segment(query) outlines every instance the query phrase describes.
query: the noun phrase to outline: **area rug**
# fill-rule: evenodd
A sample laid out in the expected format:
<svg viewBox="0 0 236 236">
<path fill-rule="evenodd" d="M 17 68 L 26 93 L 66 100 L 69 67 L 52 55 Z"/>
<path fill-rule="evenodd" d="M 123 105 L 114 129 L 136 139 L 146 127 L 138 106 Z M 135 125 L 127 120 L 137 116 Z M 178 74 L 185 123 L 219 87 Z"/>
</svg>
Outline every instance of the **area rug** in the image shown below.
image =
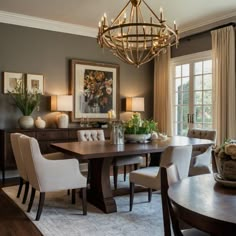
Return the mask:
<svg viewBox="0 0 236 236">
<path fill-rule="evenodd" d="M 134 203 L 132 212 L 129 212 L 129 195 L 114 197 L 117 204 L 117 213 L 106 214 L 92 205 L 88 203 L 88 213 L 86 216 L 82 215 L 82 209 L 79 197 L 77 197 L 76 205 L 71 204 L 71 197 L 67 195 L 67 191 L 59 191 L 61 192 L 47 193 L 46 196 L 45 203 L 40 221 L 35 221 L 39 194 L 36 194 L 34 204 L 30 213 L 26 213 L 28 217 L 45 236 L 124 236 L 135 236 L 139 235 L 152 236 L 160 236 L 164 235 L 161 201 L 161 195 L 158 193 L 154 193 L 151 204 L 147 200 L 147 193 L 143 192 L 135 193 L 134 199 Z M 8 187 L 2 189 L 25 213 L 28 205 L 28 203 L 23 206 L 21 198 L 16 198 L 18 186 Z"/>
</svg>

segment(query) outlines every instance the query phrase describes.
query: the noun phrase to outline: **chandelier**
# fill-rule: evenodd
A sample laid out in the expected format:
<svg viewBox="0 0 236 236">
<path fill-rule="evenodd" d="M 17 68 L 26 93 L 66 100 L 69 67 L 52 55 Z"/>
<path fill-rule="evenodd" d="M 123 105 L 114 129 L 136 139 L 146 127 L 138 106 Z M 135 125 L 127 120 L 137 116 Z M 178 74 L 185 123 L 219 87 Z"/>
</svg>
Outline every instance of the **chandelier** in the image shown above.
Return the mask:
<svg viewBox="0 0 236 236">
<path fill-rule="evenodd" d="M 130 0 L 114 20 L 111 20 L 111 24 L 109 26 L 106 14 L 101 18 L 99 23 L 97 40 L 99 45 L 103 48 L 104 46 L 110 49 L 113 53 L 116 56 L 125 62 L 138 67 L 143 64 L 148 62 L 165 51 L 168 46 L 178 45 L 178 33 L 175 21 L 174 24 L 174 29 L 168 26 L 163 16 L 163 10 L 160 8 L 160 17 L 157 16 L 144 0 Z M 142 14 L 141 7 L 149 13 L 149 18 L 145 19 L 147 15 Z M 129 12 L 128 18 L 127 16 L 127 12 Z"/>
</svg>

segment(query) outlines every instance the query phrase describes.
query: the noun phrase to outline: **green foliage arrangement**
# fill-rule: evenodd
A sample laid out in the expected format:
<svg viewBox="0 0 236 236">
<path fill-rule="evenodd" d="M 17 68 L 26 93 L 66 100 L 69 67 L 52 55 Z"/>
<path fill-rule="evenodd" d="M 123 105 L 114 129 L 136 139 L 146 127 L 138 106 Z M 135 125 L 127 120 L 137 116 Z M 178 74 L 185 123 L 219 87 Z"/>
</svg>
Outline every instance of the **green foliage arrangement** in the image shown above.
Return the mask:
<svg viewBox="0 0 236 236">
<path fill-rule="evenodd" d="M 17 84 L 14 90 L 10 92 L 9 90 L 8 92 L 10 96 L 13 100 L 15 104 L 22 113 L 24 116 L 28 116 L 32 114 L 32 113 L 39 104 L 40 103 L 41 93 L 36 92 L 38 91 L 33 92 L 29 92 L 26 88 L 25 90 L 24 87 L 21 81 L 17 81 Z"/>
<path fill-rule="evenodd" d="M 146 120 L 141 119 L 140 113 L 134 113 L 131 118 L 131 119 L 124 123 L 125 133 L 126 134 L 149 134 L 153 132 L 151 131 L 158 131 L 157 124 L 158 126 L 157 122 L 156 122 L 152 120 Z"/>
</svg>

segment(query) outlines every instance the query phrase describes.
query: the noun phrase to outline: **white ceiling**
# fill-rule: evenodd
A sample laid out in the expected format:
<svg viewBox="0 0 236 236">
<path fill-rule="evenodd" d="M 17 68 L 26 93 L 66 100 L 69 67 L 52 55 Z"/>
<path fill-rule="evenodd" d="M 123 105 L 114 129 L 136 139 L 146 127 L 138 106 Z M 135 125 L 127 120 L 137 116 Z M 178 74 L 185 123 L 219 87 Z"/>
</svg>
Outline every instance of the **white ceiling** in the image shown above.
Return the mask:
<svg viewBox="0 0 236 236">
<path fill-rule="evenodd" d="M 41 18 L 49 20 L 72 24 L 75 26 L 81 26 L 90 27 L 87 29 L 95 30 L 102 15 L 106 12 L 109 19 L 114 18 L 129 0 L 0 0 L 0 14 L 5 17 L 0 17 L 0 22 L 8 23 L 7 20 L 10 22 L 10 17 L 24 15 L 25 19 L 30 16 L 28 19 L 34 19 Z M 172 24 L 173 21 L 176 20 L 180 32 L 184 32 L 207 25 L 211 24 L 218 21 L 223 21 L 228 18 L 232 21 L 236 22 L 236 0 L 159 0 L 146 0 L 146 3 L 158 14 L 160 7 L 164 8 L 164 14 L 168 23 Z M 6 14 L 3 13 L 7 13 L 7 19 L 6 18 Z M 30 18 L 32 17 L 38 17 L 36 18 Z"/>
</svg>

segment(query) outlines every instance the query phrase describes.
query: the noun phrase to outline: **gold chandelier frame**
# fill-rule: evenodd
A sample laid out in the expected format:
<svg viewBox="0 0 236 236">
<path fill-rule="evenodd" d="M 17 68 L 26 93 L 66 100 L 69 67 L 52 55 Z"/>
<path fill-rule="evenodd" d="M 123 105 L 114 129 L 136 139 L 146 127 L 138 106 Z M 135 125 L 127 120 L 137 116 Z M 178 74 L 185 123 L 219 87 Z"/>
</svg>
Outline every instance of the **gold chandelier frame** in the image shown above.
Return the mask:
<svg viewBox="0 0 236 236">
<path fill-rule="evenodd" d="M 109 27 L 106 13 L 104 15 L 99 23 L 98 36 L 98 43 L 102 48 L 105 47 L 109 48 L 113 53 L 116 56 L 125 62 L 134 65 L 138 67 L 143 64 L 148 62 L 161 53 L 165 52 L 168 46 L 178 45 L 178 32 L 175 22 L 173 29 L 167 25 L 164 19 L 162 10 L 161 9 L 159 18 L 144 0 L 129 0 L 129 1 L 114 20 L 112 20 Z M 149 12 L 150 17 L 149 20 L 145 20 L 141 10 L 142 6 L 146 8 Z M 130 9 L 129 18 L 126 18 L 126 12 Z"/>
</svg>

